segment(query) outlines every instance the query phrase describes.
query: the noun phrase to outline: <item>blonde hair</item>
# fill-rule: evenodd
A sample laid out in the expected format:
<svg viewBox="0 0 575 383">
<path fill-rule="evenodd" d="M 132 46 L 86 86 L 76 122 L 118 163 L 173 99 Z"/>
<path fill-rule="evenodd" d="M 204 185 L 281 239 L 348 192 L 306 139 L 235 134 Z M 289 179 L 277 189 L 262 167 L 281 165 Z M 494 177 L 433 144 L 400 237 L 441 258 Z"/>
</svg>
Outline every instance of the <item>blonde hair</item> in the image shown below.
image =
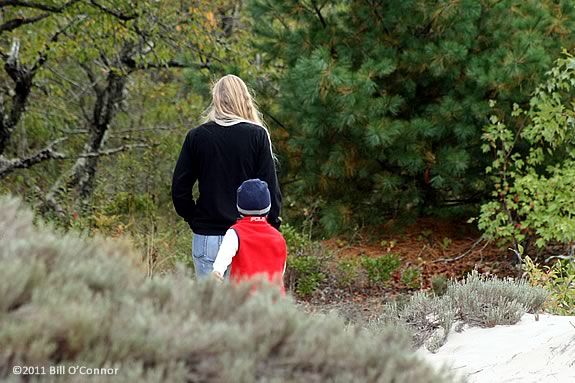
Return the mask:
<svg viewBox="0 0 575 383">
<path fill-rule="evenodd" d="M 269 131 L 265 125 L 255 102 L 252 94 L 242 79 L 234 75 L 228 74 L 219 79 L 212 87 L 212 101 L 205 114 L 205 121 L 213 121 L 222 126 L 231 126 L 243 122 L 247 122 L 261 126 L 266 132 L 270 146 L 270 150 L 274 159 L 271 139 Z"/>
</svg>

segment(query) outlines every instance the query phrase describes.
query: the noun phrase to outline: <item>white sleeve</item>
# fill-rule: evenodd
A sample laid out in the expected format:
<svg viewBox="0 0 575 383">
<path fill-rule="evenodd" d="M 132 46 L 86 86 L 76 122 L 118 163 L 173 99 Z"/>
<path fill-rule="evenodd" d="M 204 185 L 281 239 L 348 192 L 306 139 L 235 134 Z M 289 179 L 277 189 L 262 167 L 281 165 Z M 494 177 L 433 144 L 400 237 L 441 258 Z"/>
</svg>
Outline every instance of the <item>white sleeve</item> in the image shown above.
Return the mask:
<svg viewBox="0 0 575 383">
<path fill-rule="evenodd" d="M 213 270 L 223 275 L 232 261 L 232 259 L 238 251 L 239 243 L 238 237 L 236 232 L 232 229 L 228 229 L 224 236 L 217 255 L 213 265 Z"/>
</svg>

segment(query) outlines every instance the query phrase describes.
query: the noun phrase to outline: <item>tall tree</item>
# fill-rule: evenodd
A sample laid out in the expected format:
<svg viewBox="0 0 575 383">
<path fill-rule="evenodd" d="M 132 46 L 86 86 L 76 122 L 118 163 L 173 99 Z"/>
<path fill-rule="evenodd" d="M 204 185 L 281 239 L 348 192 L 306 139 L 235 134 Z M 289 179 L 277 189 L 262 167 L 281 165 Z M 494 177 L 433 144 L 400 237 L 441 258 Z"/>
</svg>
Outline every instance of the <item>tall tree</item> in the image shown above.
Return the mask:
<svg viewBox="0 0 575 383">
<path fill-rule="evenodd" d="M 575 8 L 571 1 L 510 0 L 496 1 L 485 0 L 439 1 L 422 0 L 396 1 L 359 0 L 290 1 L 254 0 L 250 9 L 255 19 L 253 24 L 267 64 L 283 68 L 279 77 L 279 107 L 282 121 L 289 129 L 291 146 L 292 170 L 301 181 L 297 185 L 309 195 L 320 196 L 327 202 L 321 219 L 327 230 L 336 231 L 354 213 L 377 221 L 402 212 L 423 213 L 442 208 L 479 201 L 488 189 L 483 171 L 487 162 L 480 149 L 482 128 L 488 121 L 490 99 L 498 100 L 498 106 L 509 113 L 513 102 L 524 103 L 546 69 L 562 49 L 575 47 Z"/>
<path fill-rule="evenodd" d="M 0 41 L 0 47 L 12 45 L 10 53 L 0 55 L 5 61 L 5 69 L 8 76 L 0 92 L 1 96 L 10 95 L 11 99 L 1 111 L 5 114 L 0 131 L 0 179 L 19 168 L 27 168 L 50 159 L 74 159 L 72 166 L 60 174 L 46 195 L 47 206 L 62 211 L 57 199 L 64 192 L 75 189 L 80 204 L 86 208 L 94 188 L 94 179 L 100 157 L 136 147 L 142 147 L 144 143 L 130 143 L 114 147 L 106 147 L 114 121 L 128 91 L 127 83 L 135 72 L 161 68 L 209 68 L 217 58 L 218 47 L 213 16 L 212 4 L 202 4 L 192 1 L 134 1 L 91 0 L 87 1 L 50 2 L 4 1 L 0 3 L 5 18 L 21 21 L 6 22 L 15 28 L 1 28 Z M 27 129 L 23 125 L 37 127 L 52 139 L 43 148 L 16 153 L 15 147 L 10 153 L 17 156 L 9 160 L 5 154 L 12 135 L 19 126 L 24 135 Z M 66 152 L 56 151 L 55 146 L 66 142 Z M 28 106 L 32 113 L 25 113 Z M 55 107 L 60 113 L 52 113 Z"/>
</svg>

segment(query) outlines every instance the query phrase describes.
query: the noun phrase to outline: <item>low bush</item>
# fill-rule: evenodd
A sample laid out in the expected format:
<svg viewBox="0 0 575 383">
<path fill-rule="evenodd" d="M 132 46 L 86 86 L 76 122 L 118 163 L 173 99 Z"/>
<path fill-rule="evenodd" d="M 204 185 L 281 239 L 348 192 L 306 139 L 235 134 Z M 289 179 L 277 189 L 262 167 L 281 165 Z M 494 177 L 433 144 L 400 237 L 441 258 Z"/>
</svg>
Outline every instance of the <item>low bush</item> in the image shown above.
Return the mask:
<svg viewBox="0 0 575 383">
<path fill-rule="evenodd" d="M 301 297 L 309 297 L 315 292 L 326 277 L 322 270 L 321 262 L 319 257 L 312 255 L 289 256 L 287 264 L 288 268 L 287 284 L 289 288 Z"/>
<path fill-rule="evenodd" d="M 407 287 L 411 289 L 419 289 L 421 285 L 421 268 L 411 266 L 404 269 L 401 274 L 401 282 Z"/>
<path fill-rule="evenodd" d="M 385 328 L 377 333 L 345 325 L 342 320 L 333 316 L 311 316 L 297 310 L 289 299 L 283 299 L 274 291 L 251 292 L 251 285 L 218 285 L 212 282 L 197 283 L 181 269 L 178 273 L 150 278 L 131 261 L 137 258 L 129 247 L 100 239 L 87 240 L 73 234 L 57 235 L 44 227 L 33 227 L 33 214 L 20 208 L 16 200 L 0 199 L 0 356 L 0 381 L 22 382 L 45 378 L 59 382 L 97 381 L 116 382 L 251 382 L 444 382 L 451 378 L 443 371 L 436 372 L 410 352 L 406 337 Z M 117 375 L 103 376 L 62 375 L 45 377 L 12 375 L 13 365 L 39 366 L 78 365 L 93 368 L 118 368 Z"/>
<path fill-rule="evenodd" d="M 533 262 L 529 257 L 525 257 L 524 262 L 524 267 L 526 275 L 533 286 L 537 286 L 545 289 L 550 294 L 544 305 L 545 310 L 554 314 L 565 315 L 575 315 L 575 261 L 570 259 L 558 260 L 550 266 L 541 266 Z"/>
<path fill-rule="evenodd" d="M 364 256 L 362 259 L 362 264 L 367 274 L 368 281 L 375 285 L 384 283 L 389 281 L 393 272 L 398 269 L 401 263 L 399 256 L 395 254 L 389 254 L 375 258 Z"/>
<path fill-rule="evenodd" d="M 449 282 L 445 294 L 441 296 L 436 296 L 421 292 L 415 293 L 404 303 L 392 302 L 386 305 L 381 316 L 373 324 L 384 324 L 406 327 L 413 335 L 414 345 L 418 347 L 424 344 L 432 351 L 438 348 L 444 343 L 449 332 L 455 322 L 488 327 L 503 324 L 516 324 L 526 312 L 535 312 L 542 308 L 548 293 L 542 288 L 530 286 L 526 280 L 504 280 L 482 276 L 474 272 L 461 282 L 453 281 Z"/>
<path fill-rule="evenodd" d="M 340 288 L 352 289 L 352 288 L 357 281 L 359 277 L 359 266 L 358 261 L 352 258 L 347 259 L 341 259 L 337 261 L 336 268 L 336 277 L 337 283 Z"/>
<path fill-rule="evenodd" d="M 282 225 L 282 234 L 285 238 L 288 249 L 288 255 L 286 275 L 286 284 L 290 290 L 297 295 L 303 298 L 311 296 L 319 287 L 326 277 L 322 265 L 324 266 L 328 255 L 320 244 L 312 241 L 309 237 L 288 224 Z"/>
</svg>

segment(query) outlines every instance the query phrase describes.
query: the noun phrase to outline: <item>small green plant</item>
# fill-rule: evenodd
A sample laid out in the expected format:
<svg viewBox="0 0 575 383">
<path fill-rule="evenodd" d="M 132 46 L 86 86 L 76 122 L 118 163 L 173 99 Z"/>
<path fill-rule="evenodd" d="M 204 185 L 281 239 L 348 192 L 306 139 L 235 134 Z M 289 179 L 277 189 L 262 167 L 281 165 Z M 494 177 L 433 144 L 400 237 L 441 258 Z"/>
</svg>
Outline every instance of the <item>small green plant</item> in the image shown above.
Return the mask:
<svg viewBox="0 0 575 383">
<path fill-rule="evenodd" d="M 307 297 L 313 294 L 319 286 L 321 282 L 325 279 L 325 275 L 322 271 L 320 260 L 318 257 L 311 255 L 302 255 L 298 256 L 288 257 L 288 267 L 290 275 L 289 279 L 291 283 L 288 284 L 296 291 L 294 292 L 303 297 Z"/>
<path fill-rule="evenodd" d="M 322 271 L 321 262 L 325 255 L 320 245 L 311 241 L 311 239 L 287 223 L 282 226 L 282 233 L 286 241 L 288 249 L 287 272 L 287 285 L 301 297 L 307 297 L 313 294 L 313 293 L 325 279 L 325 275 Z"/>
<path fill-rule="evenodd" d="M 427 229 L 423 230 L 422 230 L 420 234 L 417 238 L 417 239 L 421 241 L 425 240 L 429 242 L 431 242 L 431 239 L 433 232 L 434 231 Z"/>
<path fill-rule="evenodd" d="M 545 310 L 555 314 L 564 315 L 575 315 L 575 262 L 572 260 L 559 260 L 551 266 L 541 266 L 534 263 L 528 255 L 524 260 L 524 267 L 526 275 L 533 286 L 541 287 L 549 292 L 549 296 L 544 306 Z"/>
<path fill-rule="evenodd" d="M 354 259 L 342 259 L 338 261 L 336 268 L 337 278 L 337 282 L 340 287 L 345 288 L 351 289 L 354 283 L 357 279 L 359 275 L 358 262 Z"/>
<path fill-rule="evenodd" d="M 380 243 L 380 245 L 387 251 L 385 252 L 390 252 L 396 245 L 397 244 L 397 240 L 382 240 Z"/>
<path fill-rule="evenodd" d="M 288 249 L 288 253 L 292 255 L 300 255 L 304 253 L 306 248 L 311 245 L 311 240 L 305 235 L 303 233 L 287 223 L 286 223 L 281 226 L 281 231 L 284 238 L 286 242 Z"/>
<path fill-rule="evenodd" d="M 401 282 L 409 288 L 412 289 L 418 289 L 421 284 L 421 269 L 418 267 L 414 267 L 410 266 L 403 270 L 401 276 Z"/>
<path fill-rule="evenodd" d="M 448 278 L 443 275 L 437 275 L 432 277 L 431 282 L 431 286 L 432 290 L 436 296 L 440 296 L 444 295 L 447 290 L 448 284 Z"/>
<path fill-rule="evenodd" d="M 446 237 L 444 237 L 441 243 L 441 246 L 444 251 L 448 249 L 452 243 L 452 240 L 450 238 Z"/>
<path fill-rule="evenodd" d="M 393 272 L 398 269 L 401 263 L 399 256 L 395 254 L 390 254 L 382 256 L 376 258 L 372 258 L 367 256 L 362 256 L 362 265 L 366 271 L 369 282 L 373 284 L 378 284 L 386 282 L 390 279 Z"/>
</svg>

